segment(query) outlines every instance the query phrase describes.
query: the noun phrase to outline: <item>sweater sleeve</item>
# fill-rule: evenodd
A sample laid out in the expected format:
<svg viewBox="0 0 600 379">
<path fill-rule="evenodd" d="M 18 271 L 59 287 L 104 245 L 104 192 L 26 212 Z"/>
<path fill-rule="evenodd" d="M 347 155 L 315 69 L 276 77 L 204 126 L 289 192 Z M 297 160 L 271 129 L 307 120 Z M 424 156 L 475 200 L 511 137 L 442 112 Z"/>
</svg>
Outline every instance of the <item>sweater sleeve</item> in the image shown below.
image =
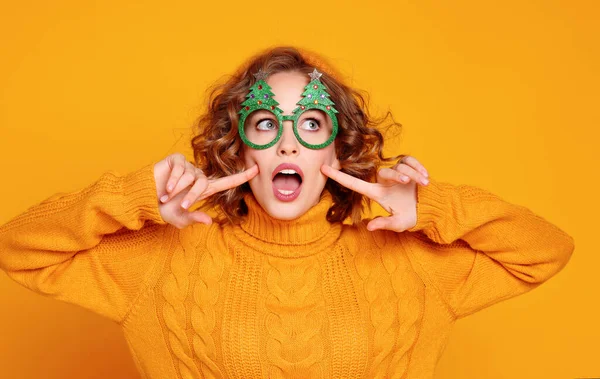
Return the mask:
<svg viewBox="0 0 600 379">
<path fill-rule="evenodd" d="M 455 185 L 430 179 L 429 186 L 417 185 L 417 224 L 404 234 L 409 242 L 407 250 L 416 269 L 426 281 L 435 287 L 457 318 L 466 316 L 493 304 L 529 291 L 558 273 L 568 262 L 574 250 L 574 239 L 565 232 L 523 206 L 512 204 L 483 189 L 467 185 Z"/>
<path fill-rule="evenodd" d="M 83 189 L 72 193 L 57 193 L 0 226 L 0 268 L 16 282 L 42 295 L 79 305 L 118 322 L 123 321 L 131 305 L 146 283 L 151 269 L 157 260 L 157 249 L 166 224 L 160 216 L 152 163 L 126 175 L 120 175 L 110 171 L 103 174 L 97 181 Z"/>
</svg>

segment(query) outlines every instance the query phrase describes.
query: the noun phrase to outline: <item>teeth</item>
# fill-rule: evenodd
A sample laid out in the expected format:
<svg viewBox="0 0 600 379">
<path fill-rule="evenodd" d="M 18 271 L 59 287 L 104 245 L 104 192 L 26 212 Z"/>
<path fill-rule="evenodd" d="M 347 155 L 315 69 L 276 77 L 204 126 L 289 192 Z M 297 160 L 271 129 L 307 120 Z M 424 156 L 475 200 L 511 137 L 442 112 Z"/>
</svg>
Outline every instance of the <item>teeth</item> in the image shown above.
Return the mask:
<svg viewBox="0 0 600 379">
<path fill-rule="evenodd" d="M 291 169 L 286 169 L 282 170 L 278 173 L 285 174 L 297 174 L 297 172 L 295 170 Z"/>
<path fill-rule="evenodd" d="M 284 195 L 289 195 L 293 193 L 295 191 L 285 190 L 278 189 L 278 192 Z"/>
</svg>

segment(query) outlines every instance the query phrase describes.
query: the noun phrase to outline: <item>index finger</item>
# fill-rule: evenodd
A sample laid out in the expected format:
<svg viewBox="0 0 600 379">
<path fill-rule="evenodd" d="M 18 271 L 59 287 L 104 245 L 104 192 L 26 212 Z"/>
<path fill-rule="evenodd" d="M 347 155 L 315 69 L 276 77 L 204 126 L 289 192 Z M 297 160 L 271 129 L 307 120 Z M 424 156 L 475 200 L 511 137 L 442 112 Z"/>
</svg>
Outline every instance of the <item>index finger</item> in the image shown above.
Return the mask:
<svg viewBox="0 0 600 379">
<path fill-rule="evenodd" d="M 211 195 L 217 192 L 223 191 L 232 188 L 236 187 L 250 180 L 258 174 L 259 170 L 257 165 L 255 165 L 250 168 L 240 173 L 212 180 L 209 180 L 208 188 L 205 192 L 207 192 Z"/>
<path fill-rule="evenodd" d="M 325 164 L 321 166 L 321 172 L 325 175 L 334 180 L 340 184 L 354 191 L 373 199 L 375 197 L 374 188 L 373 184 L 362 180 L 353 176 L 349 175 L 330 166 Z"/>
</svg>

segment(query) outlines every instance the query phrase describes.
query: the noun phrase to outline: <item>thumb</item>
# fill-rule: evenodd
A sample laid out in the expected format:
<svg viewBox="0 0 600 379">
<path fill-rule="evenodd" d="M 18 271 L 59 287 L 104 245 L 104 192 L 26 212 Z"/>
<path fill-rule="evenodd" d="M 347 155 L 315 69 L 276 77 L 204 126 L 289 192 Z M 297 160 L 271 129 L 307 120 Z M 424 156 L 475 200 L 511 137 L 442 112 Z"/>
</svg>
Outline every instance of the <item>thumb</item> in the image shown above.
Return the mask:
<svg viewBox="0 0 600 379">
<path fill-rule="evenodd" d="M 196 223 L 202 223 L 208 225 L 212 224 L 212 219 L 209 215 L 204 212 L 199 211 L 196 211 L 192 212 L 186 212 L 185 219 L 186 226 Z"/>
<path fill-rule="evenodd" d="M 394 220 L 390 217 L 377 217 L 369 222 L 367 225 L 367 229 L 370 231 L 373 231 L 381 229 L 394 230 L 395 230 Z"/>
</svg>

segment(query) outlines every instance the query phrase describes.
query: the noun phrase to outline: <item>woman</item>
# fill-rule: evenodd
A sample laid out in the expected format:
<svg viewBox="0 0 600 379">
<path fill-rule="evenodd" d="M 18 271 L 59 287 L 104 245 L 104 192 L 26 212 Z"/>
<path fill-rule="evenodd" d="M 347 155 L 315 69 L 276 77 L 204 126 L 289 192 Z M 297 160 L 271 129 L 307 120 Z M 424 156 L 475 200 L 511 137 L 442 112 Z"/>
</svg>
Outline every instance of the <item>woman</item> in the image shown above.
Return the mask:
<svg viewBox="0 0 600 379">
<path fill-rule="evenodd" d="M 212 93 L 208 111 L 198 122 L 199 133 L 192 141 L 195 165 L 178 153 L 123 176 L 108 172 L 87 188 L 73 193 L 54 195 L 0 227 L 0 266 L 15 281 L 39 293 L 83 306 L 121 324 L 139 370 L 148 378 L 244 377 L 361 378 L 390 377 L 431 378 L 454 321 L 498 302 L 525 293 L 552 277 L 566 265 L 575 247 L 570 235 L 522 206 L 511 204 L 480 188 L 435 181 L 414 157 L 407 156 L 390 168 L 378 168 L 395 159 L 382 157 L 383 139 L 369 117 L 362 96 L 339 81 L 324 64 L 294 48 L 275 48 L 255 57 Z M 363 203 L 373 199 L 391 214 L 371 220 L 360 220 Z M 188 211 L 192 204 L 218 209 L 217 223 L 203 210 Z"/>
</svg>

